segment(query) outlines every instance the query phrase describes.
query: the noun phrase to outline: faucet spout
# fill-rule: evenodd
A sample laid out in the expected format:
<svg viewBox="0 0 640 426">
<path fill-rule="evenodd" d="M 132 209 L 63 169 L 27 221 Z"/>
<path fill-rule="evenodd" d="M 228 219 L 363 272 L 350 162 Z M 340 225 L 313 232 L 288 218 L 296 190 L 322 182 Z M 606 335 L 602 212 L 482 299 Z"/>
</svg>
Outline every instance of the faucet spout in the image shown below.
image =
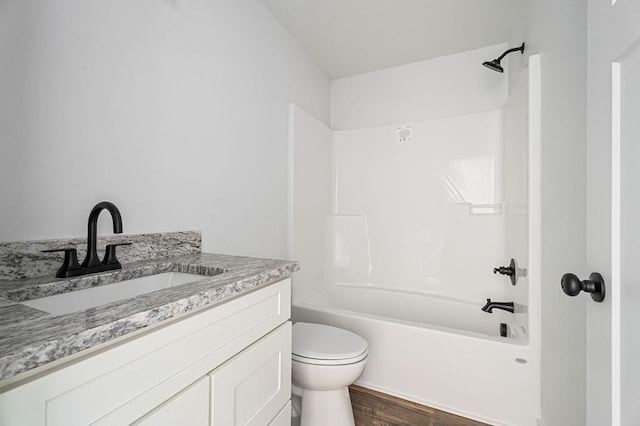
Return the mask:
<svg viewBox="0 0 640 426">
<path fill-rule="evenodd" d="M 81 266 L 85 268 L 89 268 L 103 265 L 97 255 L 97 226 L 98 218 L 102 210 L 107 210 L 111 214 L 113 225 L 113 232 L 117 234 L 122 233 L 122 218 L 119 209 L 111 202 L 104 201 L 95 205 L 91 211 L 89 216 L 88 223 L 87 254 Z"/>
<path fill-rule="evenodd" d="M 500 309 L 512 313 L 514 312 L 514 302 L 492 302 L 489 297 L 485 306 L 481 308 L 483 312 L 492 313 L 494 309 Z"/>
</svg>

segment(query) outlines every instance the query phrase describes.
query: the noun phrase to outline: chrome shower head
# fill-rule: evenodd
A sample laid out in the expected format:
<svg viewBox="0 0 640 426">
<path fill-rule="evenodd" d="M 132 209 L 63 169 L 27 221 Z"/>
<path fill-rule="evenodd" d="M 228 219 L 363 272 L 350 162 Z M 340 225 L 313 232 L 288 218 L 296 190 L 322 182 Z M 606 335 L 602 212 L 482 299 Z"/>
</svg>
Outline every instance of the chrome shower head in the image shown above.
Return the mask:
<svg viewBox="0 0 640 426">
<path fill-rule="evenodd" d="M 520 51 L 523 55 L 524 51 L 525 44 L 524 41 L 520 47 L 510 49 L 506 51 L 501 55 L 497 58 L 491 61 L 487 61 L 483 63 L 484 66 L 496 72 L 503 73 L 505 69 L 501 65 L 501 60 L 508 54 L 516 51 Z"/>
</svg>

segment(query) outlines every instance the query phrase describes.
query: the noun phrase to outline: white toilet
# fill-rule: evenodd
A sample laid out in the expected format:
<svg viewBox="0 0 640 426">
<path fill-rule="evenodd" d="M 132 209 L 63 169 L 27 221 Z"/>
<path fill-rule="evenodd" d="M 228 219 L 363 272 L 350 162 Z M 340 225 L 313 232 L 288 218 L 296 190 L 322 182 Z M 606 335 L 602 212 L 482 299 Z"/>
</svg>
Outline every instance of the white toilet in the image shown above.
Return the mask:
<svg viewBox="0 0 640 426">
<path fill-rule="evenodd" d="M 298 322 L 293 325 L 292 352 L 292 377 L 294 388 L 301 390 L 302 403 L 300 426 L 354 426 L 354 421 L 348 387 L 358 379 L 364 370 L 368 351 L 368 345 L 365 339 L 352 332 L 338 328 L 324 325 Z"/>
</svg>

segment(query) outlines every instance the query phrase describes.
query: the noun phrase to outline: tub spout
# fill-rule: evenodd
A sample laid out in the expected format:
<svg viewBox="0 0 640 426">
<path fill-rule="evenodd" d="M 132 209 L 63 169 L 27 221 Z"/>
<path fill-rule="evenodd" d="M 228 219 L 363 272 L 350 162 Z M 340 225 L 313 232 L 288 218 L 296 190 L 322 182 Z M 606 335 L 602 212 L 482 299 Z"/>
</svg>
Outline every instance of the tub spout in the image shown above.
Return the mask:
<svg viewBox="0 0 640 426">
<path fill-rule="evenodd" d="M 512 313 L 514 312 L 514 303 L 512 302 L 492 302 L 490 298 L 488 298 L 486 303 L 484 307 L 481 308 L 483 312 L 492 313 L 493 309 L 500 309 Z"/>
</svg>

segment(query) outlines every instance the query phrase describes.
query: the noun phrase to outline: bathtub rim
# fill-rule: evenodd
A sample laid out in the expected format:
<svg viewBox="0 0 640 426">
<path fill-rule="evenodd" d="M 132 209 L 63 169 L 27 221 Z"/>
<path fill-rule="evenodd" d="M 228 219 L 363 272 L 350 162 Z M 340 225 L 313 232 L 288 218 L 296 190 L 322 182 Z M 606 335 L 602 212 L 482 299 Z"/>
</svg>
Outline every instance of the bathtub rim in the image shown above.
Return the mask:
<svg viewBox="0 0 640 426">
<path fill-rule="evenodd" d="M 384 316 L 380 316 L 362 312 L 310 303 L 309 300 L 328 291 L 332 287 L 355 288 L 359 289 L 372 290 L 430 297 L 468 305 L 476 305 L 475 303 L 462 299 L 430 292 L 424 292 L 408 290 L 402 290 L 386 287 L 375 286 L 367 284 L 329 284 L 320 289 L 292 302 L 293 308 L 307 309 L 316 312 L 341 315 L 351 318 L 363 318 L 379 323 L 394 323 L 416 329 L 432 331 L 438 333 L 453 334 L 462 338 L 476 339 L 502 344 L 526 347 L 530 347 L 531 343 L 527 333 L 522 337 L 513 337 L 509 338 L 455 328 L 423 323 Z M 522 327 L 511 313 L 506 321 L 512 329 L 517 329 Z M 294 323 L 297 318 L 293 317 Z"/>
</svg>

